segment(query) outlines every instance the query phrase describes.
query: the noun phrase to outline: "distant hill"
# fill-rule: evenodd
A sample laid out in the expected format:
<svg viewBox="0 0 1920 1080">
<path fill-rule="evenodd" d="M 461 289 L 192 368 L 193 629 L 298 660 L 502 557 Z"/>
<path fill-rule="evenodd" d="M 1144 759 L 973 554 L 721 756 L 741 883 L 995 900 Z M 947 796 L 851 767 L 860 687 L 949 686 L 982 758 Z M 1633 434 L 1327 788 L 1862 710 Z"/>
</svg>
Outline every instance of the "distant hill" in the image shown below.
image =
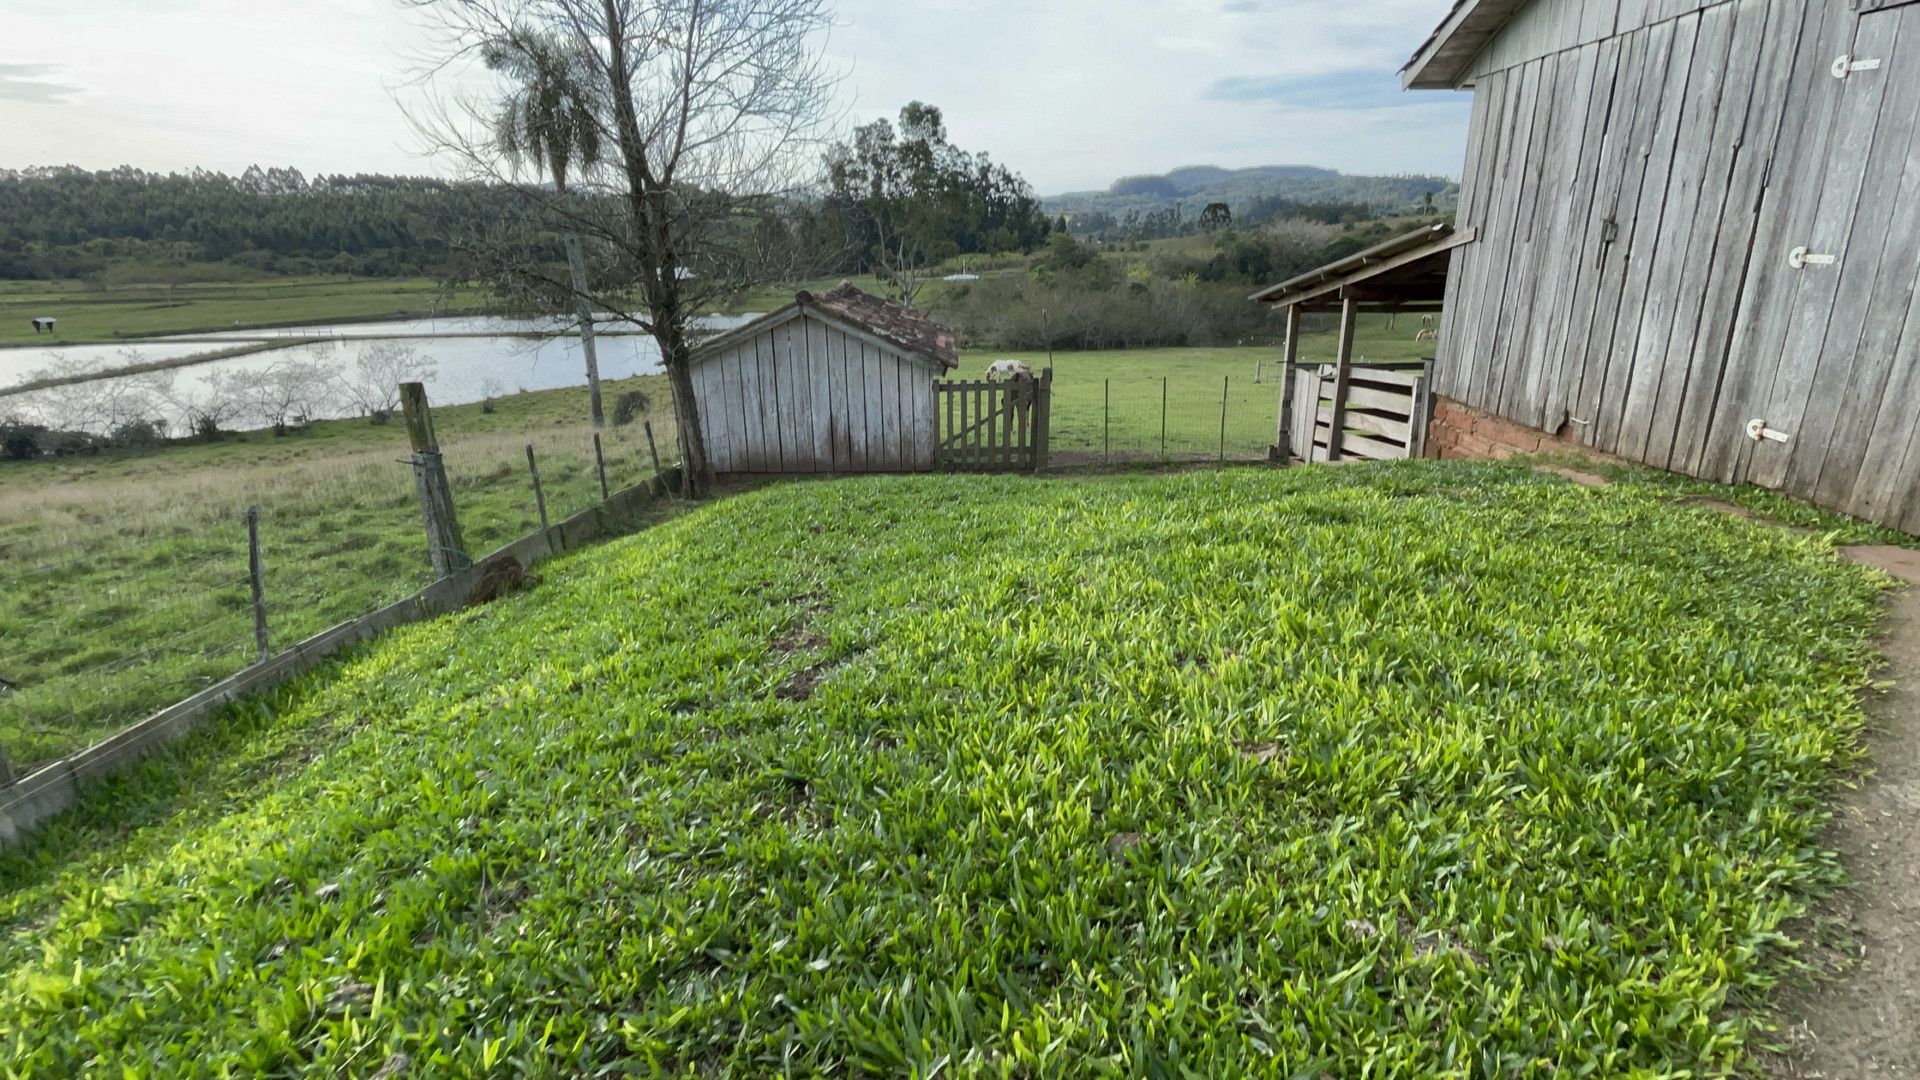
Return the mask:
<svg viewBox="0 0 1920 1080">
<path fill-rule="evenodd" d="M 1458 183 L 1440 176 L 1360 176 L 1314 166 L 1280 165 L 1233 169 L 1204 165 L 1179 168 L 1165 174 L 1128 176 L 1115 181 L 1107 190 L 1070 193 L 1044 198 L 1043 203 L 1049 214 L 1109 214 L 1119 218 L 1134 210 L 1146 214 L 1178 205 L 1189 220 L 1212 202 L 1226 202 L 1238 219 L 1259 200 L 1285 200 L 1301 203 L 1363 204 L 1382 214 L 1401 213 L 1420 205 L 1425 194 L 1433 193 L 1438 210 L 1452 211 L 1458 196 Z"/>
</svg>

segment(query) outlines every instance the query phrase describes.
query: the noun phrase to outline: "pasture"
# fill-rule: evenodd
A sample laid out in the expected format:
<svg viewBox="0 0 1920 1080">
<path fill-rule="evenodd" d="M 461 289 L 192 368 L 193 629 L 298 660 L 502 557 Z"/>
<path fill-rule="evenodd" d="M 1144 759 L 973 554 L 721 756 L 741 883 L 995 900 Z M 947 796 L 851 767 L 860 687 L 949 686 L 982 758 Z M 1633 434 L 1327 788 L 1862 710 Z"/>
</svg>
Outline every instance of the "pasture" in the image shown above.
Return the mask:
<svg viewBox="0 0 1920 1080">
<path fill-rule="evenodd" d="M 536 591 L 392 634 L 109 785 L 0 867 L 0 1054 L 22 1076 L 388 1073 L 1428 1076 L 1719 1075 L 1751 1065 L 1767 993 L 1790 963 L 1789 923 L 1838 873 L 1817 842 L 1829 796 L 1854 758 L 1881 578 L 1834 558 L 1827 544 L 1678 504 L 1645 485 L 1590 490 L 1516 466 L 1421 462 L 1385 466 L 1034 478 L 883 477 L 783 484 L 702 507 L 646 533 L 549 564 Z"/>
<path fill-rule="evenodd" d="M 0 637 L 0 676 L 20 688 L 0 696 L 0 743 L 18 769 L 72 752 L 245 666 L 253 648 L 242 511 L 251 504 L 262 507 L 269 619 L 276 648 L 426 585 L 430 576 L 403 429 L 359 420 L 321 421 L 281 438 L 253 431 L 215 441 L 25 463 L 0 460 L 0 623 L 20 629 Z M 1114 468 L 1159 465 L 1163 379 L 1167 394 L 1167 459 L 1211 461 L 1219 455 L 1222 381 L 1229 381 L 1226 454 L 1230 461 L 1263 459 L 1273 437 L 1277 349 L 1245 348 L 1056 353 L 1052 420 L 1054 461 L 1061 467 L 1099 465 L 1109 447 Z M 481 552 L 535 529 L 538 518 L 523 455 L 526 444 L 535 445 L 551 516 L 557 520 L 598 500 L 583 388 L 506 395 L 489 414 L 476 404 L 434 410 L 469 548 Z M 1670 492 L 1732 499 L 1781 520 L 1885 543 L 1889 534 L 1751 487 L 1729 491 L 1670 476 L 1636 472 L 1622 478 Z M 634 484 L 653 472 L 638 423 L 604 432 L 611 486 Z M 676 459 L 672 410 L 662 376 L 608 382 L 608 403 L 630 389 L 647 393 L 660 454 L 668 465 Z M 956 377 L 975 378 L 1002 352 L 968 352 Z M 1382 350 L 1400 335 L 1362 326 Z M 1037 369 L 1049 362 L 1045 354 L 1012 354 Z M 1315 338 L 1304 352 L 1311 359 L 1332 346 Z"/>
<path fill-rule="evenodd" d="M 261 506 L 269 620 L 277 648 L 424 586 L 431 578 L 403 425 L 343 420 L 320 422 L 279 439 L 266 430 L 229 436 L 221 441 L 31 462 L 0 461 L 0 622 L 14 629 L 0 638 L 0 675 L 20 688 L 0 697 L 0 742 L 18 769 L 75 750 L 240 669 L 253 659 L 245 532 L 240 516 L 247 505 Z M 556 520 L 599 501 L 585 389 L 508 395 L 489 414 L 477 405 L 434 410 L 469 548 L 482 553 L 539 526 L 523 448 L 535 445 L 550 514 Z M 611 486 L 636 484 L 653 473 L 641 426 L 637 423 L 603 432 Z M 663 378 L 645 377 L 606 383 L 608 401 L 639 388 L 658 401 L 653 418 L 661 452 L 671 461 L 673 431 Z"/>
</svg>

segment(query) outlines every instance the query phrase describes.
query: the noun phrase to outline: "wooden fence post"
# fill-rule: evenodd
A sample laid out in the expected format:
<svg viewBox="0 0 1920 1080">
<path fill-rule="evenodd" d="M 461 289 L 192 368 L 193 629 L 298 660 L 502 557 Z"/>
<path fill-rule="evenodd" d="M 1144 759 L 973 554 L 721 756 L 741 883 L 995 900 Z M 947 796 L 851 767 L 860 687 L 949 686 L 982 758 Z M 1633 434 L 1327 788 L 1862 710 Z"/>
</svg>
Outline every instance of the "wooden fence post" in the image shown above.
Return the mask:
<svg viewBox="0 0 1920 1080">
<path fill-rule="evenodd" d="M 1292 436 L 1293 416 L 1298 378 L 1297 370 L 1301 313 L 1297 304 L 1286 308 L 1286 337 L 1281 368 L 1283 379 L 1275 443 L 1272 459 L 1284 463 L 1289 461 L 1292 454 Z M 1311 446 L 1305 457 L 1311 459 Z"/>
<path fill-rule="evenodd" d="M 1036 387 L 1036 401 L 1034 423 L 1034 470 L 1038 472 L 1045 471 L 1049 466 L 1050 412 L 1051 386 L 1053 375 L 1052 368 L 1045 368 Z"/>
<path fill-rule="evenodd" d="M 257 657 L 262 663 L 270 657 L 269 636 L 265 601 L 264 568 L 259 532 L 259 508 L 251 505 L 245 512 L 249 549 L 249 566 Z"/>
<path fill-rule="evenodd" d="M 1168 404 L 1168 378 L 1163 376 L 1163 385 L 1161 422 L 1160 429 L 1160 446 L 1163 463 L 1167 460 L 1167 426 Z"/>
<path fill-rule="evenodd" d="M 662 470 L 653 432 L 651 426 L 650 420 L 644 420 L 643 426 L 652 463 L 656 476 L 661 475 Z"/>
<path fill-rule="evenodd" d="M 534 449 L 529 443 L 526 447 L 526 456 L 536 500 L 541 529 L 545 533 L 550 527 L 543 492 L 537 468 Z"/>
<path fill-rule="evenodd" d="M 1223 391 L 1219 441 L 1219 461 L 1225 463 L 1225 450 L 1230 380 L 1230 375 L 1223 376 Z"/>
<path fill-rule="evenodd" d="M 602 495 L 603 503 L 610 500 L 610 492 L 608 484 L 601 435 L 596 431 L 593 435 L 593 441 L 599 485 Z"/>
<path fill-rule="evenodd" d="M 1110 402 L 1111 379 L 1107 378 L 1104 383 L 1103 394 L 1103 464 L 1110 464 L 1110 417 L 1111 413 Z"/>
<path fill-rule="evenodd" d="M 11 786 L 16 782 L 16 778 L 11 768 L 4 746 L 0 746 L 0 790 Z"/>
<path fill-rule="evenodd" d="M 1344 428 L 1353 358 L 1358 310 L 1356 301 L 1350 297 L 1343 301 L 1331 421 L 1328 437 L 1327 458 L 1328 462 L 1340 462 L 1343 451 Z"/>
<path fill-rule="evenodd" d="M 400 384 L 404 417 L 413 454 L 412 461 L 427 534 L 430 558 L 437 577 L 446 577 L 471 565 L 460 532 L 450 486 L 434 430 L 423 383 L 410 382 Z"/>
</svg>

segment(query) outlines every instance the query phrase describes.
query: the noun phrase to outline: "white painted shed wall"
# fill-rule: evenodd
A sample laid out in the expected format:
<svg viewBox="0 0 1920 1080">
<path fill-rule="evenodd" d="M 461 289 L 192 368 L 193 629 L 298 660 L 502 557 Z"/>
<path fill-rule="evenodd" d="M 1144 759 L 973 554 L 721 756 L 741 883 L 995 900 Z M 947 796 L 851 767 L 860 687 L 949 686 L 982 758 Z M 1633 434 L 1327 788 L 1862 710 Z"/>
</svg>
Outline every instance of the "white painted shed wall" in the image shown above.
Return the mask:
<svg viewBox="0 0 1920 1080">
<path fill-rule="evenodd" d="M 936 363 L 846 331 L 804 311 L 695 362 L 692 374 L 710 458 L 721 473 L 843 473 L 924 471 L 933 467 L 935 425 L 933 384 L 941 370 Z"/>
</svg>

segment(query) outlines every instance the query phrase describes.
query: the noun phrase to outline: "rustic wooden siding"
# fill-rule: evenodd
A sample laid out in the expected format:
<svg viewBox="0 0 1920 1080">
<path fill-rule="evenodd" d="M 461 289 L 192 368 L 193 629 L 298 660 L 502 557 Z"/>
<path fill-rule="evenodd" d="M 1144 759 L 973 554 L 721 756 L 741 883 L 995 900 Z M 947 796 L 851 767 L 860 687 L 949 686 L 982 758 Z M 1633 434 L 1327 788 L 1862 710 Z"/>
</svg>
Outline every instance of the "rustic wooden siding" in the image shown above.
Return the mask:
<svg viewBox="0 0 1920 1080">
<path fill-rule="evenodd" d="M 1481 238 L 1454 254 L 1435 390 L 1448 398 L 1635 460 L 1715 479 L 1753 481 L 1911 530 L 1920 530 L 1920 435 L 1911 416 L 1920 400 L 1920 308 L 1920 3 L 1856 14 L 1844 0 L 1619 0 L 1598 5 L 1535 0 L 1480 57 L 1459 221 Z M 1835 79 L 1831 65 L 1842 54 L 1882 60 L 1882 68 Z M 1800 246 L 1839 256 L 1836 265 L 1791 269 L 1787 253 Z M 1747 422 L 1758 417 L 1793 436 L 1786 444 L 1746 439 Z"/>
<path fill-rule="evenodd" d="M 1471 85 L 1487 75 L 1570 50 L 1629 35 L 1652 26 L 1726 4 L 1731 0 L 1538 0 L 1522 9 L 1467 67 L 1466 85 Z M 1914 0 L 1883 0 L 1903 4 Z"/>
<path fill-rule="evenodd" d="M 932 467 L 934 439 L 932 396 L 938 366 L 802 314 L 754 334 L 696 362 L 692 372 L 711 458 L 717 471 L 725 473 L 839 473 L 923 471 Z"/>
</svg>

